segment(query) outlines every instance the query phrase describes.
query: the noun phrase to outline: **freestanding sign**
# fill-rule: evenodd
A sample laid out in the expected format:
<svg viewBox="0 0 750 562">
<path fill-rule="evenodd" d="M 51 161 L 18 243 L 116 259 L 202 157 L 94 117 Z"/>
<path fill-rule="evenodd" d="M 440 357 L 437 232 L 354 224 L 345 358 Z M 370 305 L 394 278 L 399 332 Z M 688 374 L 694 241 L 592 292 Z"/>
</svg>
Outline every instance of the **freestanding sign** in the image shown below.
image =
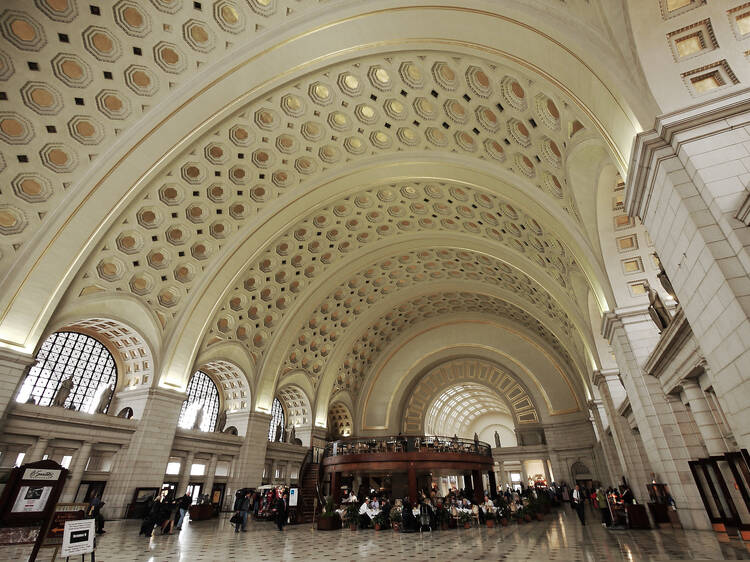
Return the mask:
<svg viewBox="0 0 750 562">
<path fill-rule="evenodd" d="M 10 544 L 35 543 L 29 560 L 34 562 L 45 538 L 58 500 L 62 490 L 68 470 L 52 460 L 44 460 L 15 468 L 11 471 L 8 481 L 0 496 L 0 533 L 2 544 Z"/>
<path fill-rule="evenodd" d="M 298 504 L 298 488 L 290 488 L 289 495 L 289 507 L 296 507 Z"/>
<path fill-rule="evenodd" d="M 84 555 L 94 551 L 95 528 L 95 519 L 85 519 L 76 521 L 70 520 L 65 522 L 62 547 L 60 553 L 61 557 L 66 557 L 80 555 Z"/>
</svg>

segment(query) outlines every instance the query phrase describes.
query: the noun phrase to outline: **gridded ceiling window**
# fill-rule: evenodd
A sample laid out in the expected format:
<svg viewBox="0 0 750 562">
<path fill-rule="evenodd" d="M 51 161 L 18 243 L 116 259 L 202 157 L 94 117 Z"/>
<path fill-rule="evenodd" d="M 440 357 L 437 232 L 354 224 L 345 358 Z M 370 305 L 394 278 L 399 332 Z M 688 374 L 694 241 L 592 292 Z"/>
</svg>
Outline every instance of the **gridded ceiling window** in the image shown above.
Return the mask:
<svg viewBox="0 0 750 562">
<path fill-rule="evenodd" d="M 447 389 L 434 399 L 425 416 L 425 433 L 429 435 L 450 436 L 455 433 L 462 437 L 470 437 L 468 430 L 474 420 L 485 414 L 492 413 L 506 415 L 510 415 L 507 405 L 488 388 L 478 384 L 467 383 L 453 386 Z"/>
<path fill-rule="evenodd" d="M 197 418 L 202 415 L 202 420 L 198 429 L 205 432 L 214 432 L 220 405 L 219 393 L 216 386 L 210 377 L 202 371 L 197 371 L 192 375 L 187 388 L 187 399 L 183 402 L 178 423 L 180 427 L 188 429 L 192 428 Z"/>
<path fill-rule="evenodd" d="M 278 398 L 274 398 L 271 413 L 271 421 L 269 427 L 268 440 L 274 442 L 277 437 L 277 428 L 280 424 L 280 440 L 283 440 L 285 429 L 285 417 L 282 405 Z"/>
<path fill-rule="evenodd" d="M 16 398 L 17 402 L 28 402 L 33 399 L 34 403 L 44 406 L 50 405 L 64 380 L 72 377 L 72 388 L 63 406 L 70 409 L 91 413 L 95 411 L 103 394 L 107 392 L 108 400 L 105 410 L 109 408 L 109 400 L 117 382 L 117 370 L 113 356 L 100 342 L 89 336 L 75 332 L 57 332 L 45 340 L 36 356 L 36 363 L 30 370 Z"/>
</svg>

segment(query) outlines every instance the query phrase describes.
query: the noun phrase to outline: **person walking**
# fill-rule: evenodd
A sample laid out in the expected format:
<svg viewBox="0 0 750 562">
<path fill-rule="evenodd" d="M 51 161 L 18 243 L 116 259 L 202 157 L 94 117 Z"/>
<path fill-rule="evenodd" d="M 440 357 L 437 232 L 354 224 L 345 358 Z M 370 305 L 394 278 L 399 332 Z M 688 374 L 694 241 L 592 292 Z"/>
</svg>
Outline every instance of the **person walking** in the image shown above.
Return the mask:
<svg viewBox="0 0 750 562">
<path fill-rule="evenodd" d="M 175 527 L 177 530 L 181 530 L 185 516 L 189 511 L 190 506 L 192 503 L 192 498 L 187 493 L 177 500 L 178 507 L 179 513 L 179 518 Z"/>
<path fill-rule="evenodd" d="M 580 520 L 583 525 L 585 525 L 585 496 L 579 485 L 576 485 L 572 495 L 571 502 L 573 507 L 577 513 Z"/>
<path fill-rule="evenodd" d="M 244 497 L 239 503 L 238 509 L 239 519 L 235 526 L 235 533 L 240 532 L 240 528 L 244 532 L 246 532 L 247 523 L 248 517 L 248 513 L 251 507 L 251 492 L 247 491 Z"/>
<path fill-rule="evenodd" d="M 279 531 L 283 531 L 283 528 L 286 523 L 288 514 L 288 497 L 286 492 L 277 500 L 276 505 L 276 520 L 277 526 Z"/>
</svg>

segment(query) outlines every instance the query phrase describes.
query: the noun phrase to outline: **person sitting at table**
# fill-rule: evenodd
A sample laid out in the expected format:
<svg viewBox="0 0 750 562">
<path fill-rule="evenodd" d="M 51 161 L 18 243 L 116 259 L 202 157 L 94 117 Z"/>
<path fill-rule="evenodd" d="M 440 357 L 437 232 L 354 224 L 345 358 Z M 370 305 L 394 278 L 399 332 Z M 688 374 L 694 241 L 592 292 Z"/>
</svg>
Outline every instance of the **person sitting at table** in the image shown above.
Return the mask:
<svg viewBox="0 0 750 562">
<path fill-rule="evenodd" d="M 364 529 L 369 527 L 371 519 L 369 515 L 370 507 L 370 500 L 368 496 L 360 507 L 359 512 L 359 516 L 360 528 Z"/>
<path fill-rule="evenodd" d="M 404 499 L 403 503 L 402 514 L 402 525 L 404 532 L 413 532 L 419 530 L 419 521 L 414 515 L 412 506 L 408 499 Z"/>
<path fill-rule="evenodd" d="M 353 490 L 349 490 L 347 496 L 343 499 L 342 503 L 356 503 L 358 500 L 356 495 L 354 494 Z"/>
<path fill-rule="evenodd" d="M 472 504 L 471 503 L 468 499 L 464 497 L 462 500 L 461 505 L 461 507 L 468 509 L 470 508 Z"/>
<path fill-rule="evenodd" d="M 370 507 L 372 510 L 376 510 L 380 509 L 380 503 L 377 496 L 374 496 L 370 503 Z"/>
</svg>

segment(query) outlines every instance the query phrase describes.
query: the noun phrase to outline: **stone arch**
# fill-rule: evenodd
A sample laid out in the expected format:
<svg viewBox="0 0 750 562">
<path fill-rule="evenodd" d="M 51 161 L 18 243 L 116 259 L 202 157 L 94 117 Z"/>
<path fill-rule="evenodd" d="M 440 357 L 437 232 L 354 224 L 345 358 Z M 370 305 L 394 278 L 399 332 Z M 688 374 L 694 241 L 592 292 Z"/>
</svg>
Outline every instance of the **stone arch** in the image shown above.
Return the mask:
<svg viewBox="0 0 750 562">
<path fill-rule="evenodd" d="M 293 426 L 297 427 L 306 427 L 310 426 L 312 422 L 311 403 L 309 397 L 299 385 L 295 384 L 287 384 L 277 390 L 276 397 L 281 403 L 284 410 L 286 428 Z"/>
<path fill-rule="evenodd" d="M 430 368 L 414 382 L 406 394 L 401 408 L 402 430 L 406 433 L 434 432 L 439 427 L 430 418 L 436 415 L 430 410 L 435 407 L 435 400 L 449 388 L 465 388 L 460 397 L 473 401 L 484 390 L 487 396 L 483 401 L 484 412 L 479 409 L 473 410 L 466 415 L 472 422 L 480 413 L 487 413 L 485 408 L 493 408 L 497 411 L 510 414 L 514 427 L 517 425 L 538 423 L 540 418 L 533 400 L 523 384 L 501 367 L 486 360 L 478 358 L 466 357 L 447 360 Z M 455 408 L 461 405 L 449 403 L 450 398 L 442 404 L 447 408 Z"/>
<path fill-rule="evenodd" d="M 341 401 L 333 401 L 329 407 L 328 412 L 328 420 L 329 434 L 332 440 L 342 437 L 349 437 L 353 435 L 354 427 L 354 421 L 349 407 Z"/>
<path fill-rule="evenodd" d="M 251 394 L 245 373 L 234 363 L 220 359 L 214 359 L 196 368 L 211 377 L 219 391 L 221 398 L 221 409 L 229 413 L 240 411 L 249 411 L 251 406 Z"/>
</svg>

